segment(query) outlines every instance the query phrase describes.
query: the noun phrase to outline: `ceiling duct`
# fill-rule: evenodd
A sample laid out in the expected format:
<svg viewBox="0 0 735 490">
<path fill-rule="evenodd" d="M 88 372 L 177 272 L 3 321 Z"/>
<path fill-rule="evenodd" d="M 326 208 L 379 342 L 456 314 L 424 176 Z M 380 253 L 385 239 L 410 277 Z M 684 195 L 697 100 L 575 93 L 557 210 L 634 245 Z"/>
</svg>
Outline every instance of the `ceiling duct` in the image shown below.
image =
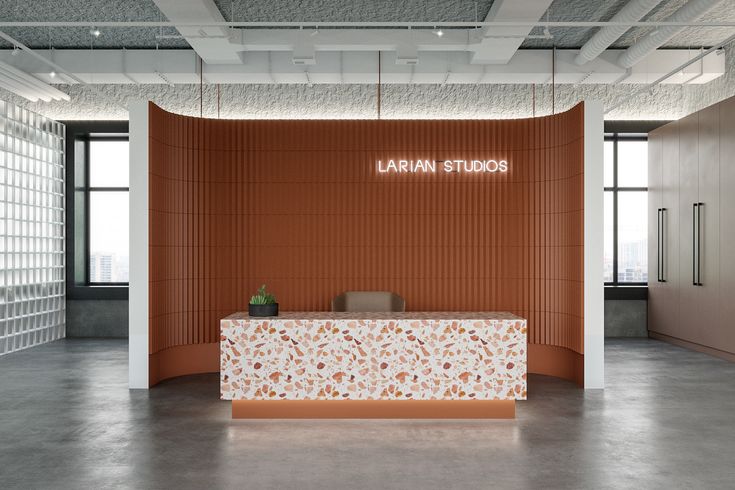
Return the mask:
<svg viewBox="0 0 735 490">
<path fill-rule="evenodd" d="M 619 56 L 617 63 L 622 67 L 627 68 L 633 66 L 685 28 L 684 26 L 661 26 L 642 39 L 631 46 Z M 713 7 L 720 3 L 721 0 L 691 0 L 666 19 L 667 22 L 691 22 L 698 19 Z"/>
<path fill-rule="evenodd" d="M 583 45 L 580 52 L 575 59 L 576 65 L 582 65 L 596 58 L 631 27 L 625 26 L 611 25 L 613 26 L 604 27 L 597 31 L 594 36 Z M 662 1 L 660 0 L 632 0 L 623 7 L 610 21 L 623 23 L 638 21 Z"/>
<path fill-rule="evenodd" d="M 179 23 L 176 27 L 179 32 L 207 65 L 218 64 L 240 64 L 243 63 L 235 46 L 230 43 L 231 32 L 227 27 L 208 25 L 214 23 L 226 22 L 214 0 L 153 0 L 161 12 L 172 22 Z M 185 25 L 192 22 L 201 22 L 203 25 Z"/>
</svg>

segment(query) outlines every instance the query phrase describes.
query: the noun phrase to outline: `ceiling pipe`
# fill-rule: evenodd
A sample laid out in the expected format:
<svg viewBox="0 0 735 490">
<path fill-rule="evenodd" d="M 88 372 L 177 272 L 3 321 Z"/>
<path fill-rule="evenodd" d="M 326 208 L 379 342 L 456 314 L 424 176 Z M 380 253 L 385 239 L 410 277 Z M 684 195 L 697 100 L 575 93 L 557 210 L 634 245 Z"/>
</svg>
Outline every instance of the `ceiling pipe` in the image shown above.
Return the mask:
<svg viewBox="0 0 735 490">
<path fill-rule="evenodd" d="M 675 74 L 680 72 L 689 66 L 704 58 L 710 54 L 722 49 L 726 46 L 735 41 L 735 33 L 729 37 L 716 45 L 711 47 L 705 51 L 683 63 L 657 79 L 632 93 L 628 93 L 618 102 L 614 105 L 609 107 L 604 113 L 607 114 L 619 107 L 634 97 L 646 91 L 650 91 L 657 85 L 663 82 Z"/>
<path fill-rule="evenodd" d="M 617 61 L 618 65 L 624 68 L 630 68 L 649 54 L 665 43 L 678 33 L 682 31 L 684 27 L 671 25 L 660 27 L 653 31 L 647 36 L 634 44 L 621 54 Z M 716 5 L 722 0 L 691 0 L 666 19 L 667 22 L 690 22 L 695 21 Z"/>
<path fill-rule="evenodd" d="M 408 22 L 393 21 L 373 22 L 306 22 L 300 21 L 290 22 L 257 22 L 239 21 L 235 22 L 199 21 L 176 21 L 99 21 L 95 22 L 83 21 L 30 21 L 8 22 L 0 21 L 0 28 L 64 27 L 71 28 L 85 27 L 90 28 L 129 28 L 133 27 L 148 28 L 171 27 L 218 27 L 288 29 L 313 28 L 317 23 L 319 28 L 396 28 L 400 29 L 411 28 L 435 29 L 440 28 L 459 28 L 476 29 L 482 27 L 550 27 L 588 28 L 614 26 L 641 27 L 659 27 L 668 26 L 691 27 L 735 27 L 735 21 L 717 20 L 704 22 L 692 21 L 676 21 L 668 18 L 666 21 L 642 21 L 632 22 L 593 21 L 452 21 Z"/>
<path fill-rule="evenodd" d="M 626 26 L 609 26 L 599 29 L 582 47 L 580 52 L 575 59 L 575 63 L 580 66 L 595 59 L 606 49 L 623 35 L 630 28 Z M 639 20 L 661 2 L 661 0 L 631 0 L 610 20 L 613 22 L 630 22 Z"/>
</svg>

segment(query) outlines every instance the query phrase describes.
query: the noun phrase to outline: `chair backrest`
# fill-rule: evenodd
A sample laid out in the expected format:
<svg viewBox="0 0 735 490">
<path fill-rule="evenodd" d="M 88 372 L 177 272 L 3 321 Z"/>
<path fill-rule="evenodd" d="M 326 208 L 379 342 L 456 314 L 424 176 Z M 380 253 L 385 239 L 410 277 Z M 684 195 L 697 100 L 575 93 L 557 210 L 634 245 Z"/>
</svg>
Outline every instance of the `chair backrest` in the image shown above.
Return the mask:
<svg viewBox="0 0 735 490">
<path fill-rule="evenodd" d="M 332 301 L 332 311 L 339 312 L 405 312 L 405 300 L 401 297 L 394 293 L 385 291 L 349 291 L 336 296 Z"/>
</svg>

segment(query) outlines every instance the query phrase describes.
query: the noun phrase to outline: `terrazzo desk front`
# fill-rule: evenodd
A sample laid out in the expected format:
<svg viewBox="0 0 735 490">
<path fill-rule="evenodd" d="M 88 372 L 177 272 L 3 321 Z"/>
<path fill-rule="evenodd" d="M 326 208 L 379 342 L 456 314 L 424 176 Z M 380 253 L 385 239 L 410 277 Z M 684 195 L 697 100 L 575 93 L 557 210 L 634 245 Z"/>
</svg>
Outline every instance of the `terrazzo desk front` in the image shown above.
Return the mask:
<svg viewBox="0 0 735 490">
<path fill-rule="evenodd" d="M 332 313 L 328 312 L 286 312 L 277 317 L 267 318 L 249 317 L 247 313 L 237 313 L 221 320 L 221 399 L 232 400 L 232 418 L 515 418 L 515 400 L 526 400 L 526 320 L 509 313 L 487 312 Z"/>
</svg>

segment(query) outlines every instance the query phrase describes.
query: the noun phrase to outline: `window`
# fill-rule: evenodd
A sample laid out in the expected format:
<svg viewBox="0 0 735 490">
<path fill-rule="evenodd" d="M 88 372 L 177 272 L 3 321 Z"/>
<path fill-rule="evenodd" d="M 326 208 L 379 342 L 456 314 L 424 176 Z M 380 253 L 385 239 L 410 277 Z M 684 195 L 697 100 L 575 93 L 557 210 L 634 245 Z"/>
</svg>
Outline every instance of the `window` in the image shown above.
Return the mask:
<svg viewBox="0 0 735 490">
<path fill-rule="evenodd" d="M 604 205 L 604 279 L 606 284 L 614 285 L 623 284 L 647 284 L 647 187 L 648 183 L 647 140 L 645 135 L 612 134 L 606 136 L 604 144 L 604 184 L 605 188 Z"/>
<path fill-rule="evenodd" d="M 86 200 L 87 212 L 87 283 L 93 285 L 127 284 L 129 280 L 129 176 L 128 139 L 119 137 L 90 137 L 88 141 L 87 158 Z"/>
</svg>

